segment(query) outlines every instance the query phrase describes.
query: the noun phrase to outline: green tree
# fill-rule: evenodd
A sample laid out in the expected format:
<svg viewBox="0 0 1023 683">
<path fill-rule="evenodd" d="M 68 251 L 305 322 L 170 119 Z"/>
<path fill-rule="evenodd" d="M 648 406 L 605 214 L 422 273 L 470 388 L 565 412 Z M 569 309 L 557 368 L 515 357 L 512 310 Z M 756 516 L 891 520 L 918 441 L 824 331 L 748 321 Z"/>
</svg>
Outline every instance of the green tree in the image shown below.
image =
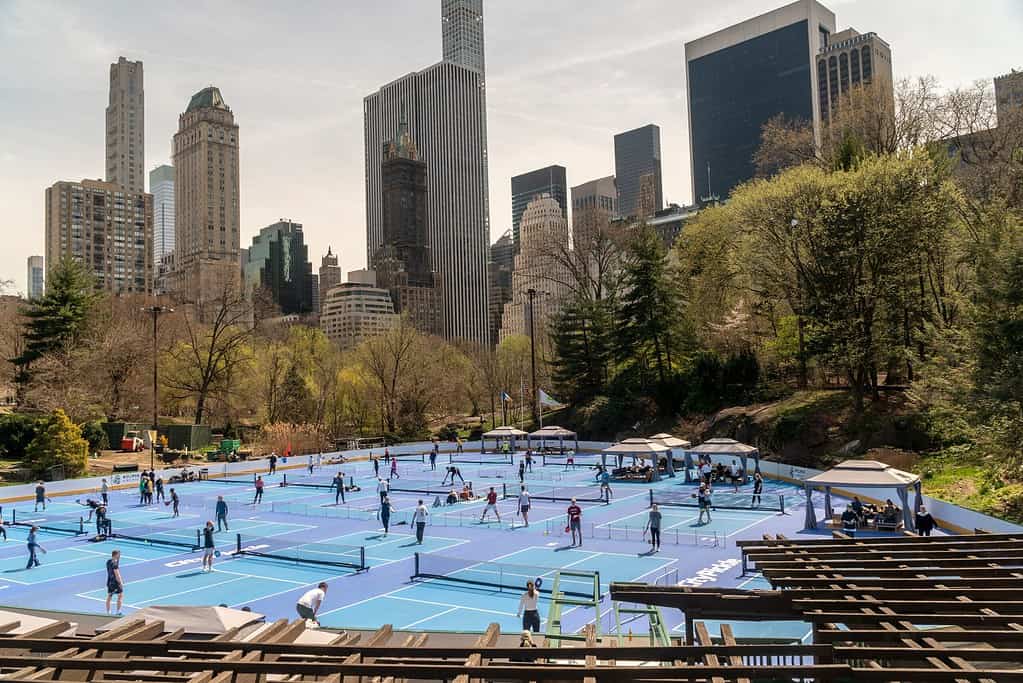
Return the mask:
<svg viewBox="0 0 1023 683">
<path fill-rule="evenodd" d="M 309 418 L 311 399 L 308 385 L 300 373 L 296 364 L 292 363 L 288 368 L 279 389 L 279 408 L 278 413 L 281 420 L 288 423 L 297 424 L 306 422 Z"/>
<path fill-rule="evenodd" d="M 620 324 L 618 334 L 618 356 L 624 362 L 638 367 L 643 375 L 647 375 L 651 369 L 655 372 L 657 381 L 664 384 L 672 372 L 674 362 L 678 360 L 682 338 L 680 322 L 680 302 L 677 288 L 670 279 L 665 247 L 653 228 L 645 224 L 636 228 L 627 246 L 623 277 L 624 291 L 618 311 Z"/>
<path fill-rule="evenodd" d="M 87 469 L 89 444 L 82 435 L 81 428 L 72 421 L 62 409 L 56 409 L 29 445 L 26 454 L 27 462 L 37 476 L 42 476 L 55 466 L 63 466 L 65 477 L 76 477 L 84 475 Z"/>
<path fill-rule="evenodd" d="M 22 385 L 29 380 L 29 366 L 48 353 L 75 345 L 87 331 L 91 315 L 98 296 L 93 290 L 94 284 L 91 276 L 84 266 L 71 259 L 63 259 L 48 271 L 47 285 L 45 295 L 25 308 L 23 314 L 26 319 L 25 328 L 25 345 L 20 355 L 14 360 L 18 368 L 18 380 Z"/>
<path fill-rule="evenodd" d="M 554 319 L 551 333 L 555 356 L 552 378 L 559 394 L 572 402 L 584 401 L 604 392 L 608 384 L 615 357 L 615 339 L 613 334 L 615 313 L 612 302 L 606 299 L 590 300 L 576 296 L 565 304 Z"/>
</svg>

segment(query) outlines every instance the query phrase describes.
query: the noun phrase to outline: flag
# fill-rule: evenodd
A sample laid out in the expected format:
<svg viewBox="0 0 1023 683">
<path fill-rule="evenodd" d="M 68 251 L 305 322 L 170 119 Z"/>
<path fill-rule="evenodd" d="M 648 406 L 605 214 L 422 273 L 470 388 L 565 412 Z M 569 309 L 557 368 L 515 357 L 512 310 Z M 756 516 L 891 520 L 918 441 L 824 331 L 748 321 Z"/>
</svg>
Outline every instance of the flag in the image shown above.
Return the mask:
<svg viewBox="0 0 1023 683">
<path fill-rule="evenodd" d="M 512 400 L 511 396 L 506 392 L 502 392 L 501 397 L 502 402 L 511 402 Z"/>
<path fill-rule="evenodd" d="M 538 392 L 539 396 L 539 403 L 543 406 L 559 406 L 563 404 L 553 398 L 549 395 L 543 390 L 539 388 Z"/>
</svg>

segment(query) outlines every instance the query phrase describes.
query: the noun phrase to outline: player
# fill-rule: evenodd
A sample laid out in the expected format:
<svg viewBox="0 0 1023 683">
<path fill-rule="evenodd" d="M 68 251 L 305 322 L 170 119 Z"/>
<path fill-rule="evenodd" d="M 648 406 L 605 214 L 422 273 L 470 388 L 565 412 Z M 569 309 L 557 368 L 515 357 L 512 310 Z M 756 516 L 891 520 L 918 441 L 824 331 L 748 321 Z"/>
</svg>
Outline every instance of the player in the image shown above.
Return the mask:
<svg viewBox="0 0 1023 683">
<path fill-rule="evenodd" d="M 117 595 L 116 610 L 117 614 L 121 616 L 122 612 L 124 582 L 119 569 L 120 551 L 116 549 L 112 551 L 110 559 L 106 560 L 107 584 L 106 611 L 110 615 L 112 596 Z"/>
<path fill-rule="evenodd" d="M 581 513 L 581 509 L 578 505 L 576 499 L 573 497 L 567 510 L 568 528 L 571 534 L 572 540 L 572 547 L 577 546 L 582 547 Z"/>
<path fill-rule="evenodd" d="M 488 512 L 493 511 L 499 523 L 501 522 L 500 515 L 497 506 L 497 501 L 498 497 L 494 487 L 491 487 L 486 495 L 486 504 L 480 520 L 481 525 L 484 522 L 487 516 Z"/>
<path fill-rule="evenodd" d="M 203 571 L 213 572 L 213 564 L 215 552 L 214 531 L 214 527 L 213 522 L 208 520 L 203 530 L 203 546 L 204 552 L 202 560 Z"/>
<path fill-rule="evenodd" d="M 529 527 L 528 515 L 531 504 L 530 495 L 524 484 L 521 488 L 517 503 L 519 515 L 520 513 L 523 519 L 525 527 Z"/>
</svg>

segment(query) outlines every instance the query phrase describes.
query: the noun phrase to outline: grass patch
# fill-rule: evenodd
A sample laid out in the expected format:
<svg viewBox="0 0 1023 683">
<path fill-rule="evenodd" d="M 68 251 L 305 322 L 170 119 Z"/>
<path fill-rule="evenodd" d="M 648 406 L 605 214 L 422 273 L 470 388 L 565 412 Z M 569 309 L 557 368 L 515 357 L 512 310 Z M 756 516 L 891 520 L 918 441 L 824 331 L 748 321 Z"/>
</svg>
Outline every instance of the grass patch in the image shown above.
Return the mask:
<svg viewBox="0 0 1023 683">
<path fill-rule="evenodd" d="M 949 449 L 956 452 L 945 452 L 941 454 L 922 458 L 916 470 L 922 476 L 924 492 L 929 496 L 986 514 L 1017 523 L 1023 523 L 1023 483 L 1006 481 L 999 474 L 999 469 L 995 463 L 989 463 L 959 452 L 960 449 Z"/>
</svg>

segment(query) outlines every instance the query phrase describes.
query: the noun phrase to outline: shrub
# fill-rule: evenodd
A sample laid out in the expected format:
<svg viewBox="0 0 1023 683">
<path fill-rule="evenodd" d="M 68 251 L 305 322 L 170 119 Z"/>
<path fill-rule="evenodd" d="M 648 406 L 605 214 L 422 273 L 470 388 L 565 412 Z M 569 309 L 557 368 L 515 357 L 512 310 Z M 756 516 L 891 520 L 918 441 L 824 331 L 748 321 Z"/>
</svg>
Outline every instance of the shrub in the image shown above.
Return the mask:
<svg viewBox="0 0 1023 683">
<path fill-rule="evenodd" d="M 83 475 L 87 469 L 88 461 L 89 444 L 82 436 L 82 429 L 71 420 L 62 409 L 57 409 L 48 420 L 29 445 L 26 454 L 26 460 L 36 476 L 43 476 L 54 466 L 63 466 L 65 476 L 70 478 Z"/>
<path fill-rule="evenodd" d="M 42 426 L 41 418 L 34 416 L 19 414 L 0 415 L 0 457 L 12 459 L 24 459 L 27 448 Z"/>
<path fill-rule="evenodd" d="M 110 448 L 108 435 L 103 427 L 103 422 L 99 420 L 85 422 L 81 426 L 82 436 L 88 442 L 90 451 L 94 452 Z"/>
</svg>

